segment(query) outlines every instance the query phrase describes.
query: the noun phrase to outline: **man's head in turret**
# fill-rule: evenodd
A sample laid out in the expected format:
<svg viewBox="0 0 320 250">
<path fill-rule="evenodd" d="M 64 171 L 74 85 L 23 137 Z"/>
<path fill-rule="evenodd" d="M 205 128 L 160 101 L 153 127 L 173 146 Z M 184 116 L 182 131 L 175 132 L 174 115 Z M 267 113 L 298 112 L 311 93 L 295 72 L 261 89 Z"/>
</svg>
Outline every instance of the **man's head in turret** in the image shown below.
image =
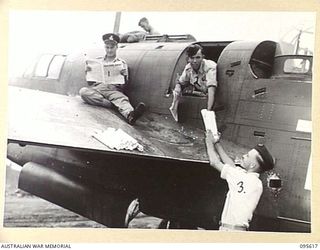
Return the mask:
<svg viewBox="0 0 320 250">
<path fill-rule="evenodd" d="M 201 63 L 204 57 L 203 53 L 203 49 L 200 45 L 196 44 L 195 44 L 188 46 L 186 52 L 188 57 L 188 61 L 191 65 L 194 70 L 197 71 L 199 70 Z"/>
</svg>

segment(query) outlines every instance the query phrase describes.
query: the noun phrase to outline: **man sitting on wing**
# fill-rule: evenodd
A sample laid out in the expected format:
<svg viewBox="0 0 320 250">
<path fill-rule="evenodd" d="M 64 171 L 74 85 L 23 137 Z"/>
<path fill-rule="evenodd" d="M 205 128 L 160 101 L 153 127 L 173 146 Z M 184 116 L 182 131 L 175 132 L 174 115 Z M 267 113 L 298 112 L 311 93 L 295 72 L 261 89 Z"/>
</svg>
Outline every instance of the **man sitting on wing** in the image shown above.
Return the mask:
<svg viewBox="0 0 320 250">
<path fill-rule="evenodd" d="M 144 113 L 145 107 L 144 103 L 140 102 L 135 109 L 132 106 L 129 101 L 129 98 L 123 93 L 125 84 L 128 82 L 128 67 L 125 61 L 117 57 L 117 50 L 120 39 L 118 35 L 111 33 L 109 33 L 102 36 L 105 46 L 106 56 L 98 58 L 104 66 L 111 66 L 117 64 L 121 65 L 119 72 L 117 72 L 122 80 L 121 82 L 115 82 L 109 81 L 107 76 L 105 82 L 95 82 L 92 86 L 88 87 L 84 87 L 80 89 L 79 93 L 81 97 L 86 103 L 94 105 L 102 106 L 108 108 L 115 107 L 127 121 L 130 125 L 134 125 L 137 119 Z M 90 71 L 92 69 L 87 66 L 86 71 Z"/>
</svg>

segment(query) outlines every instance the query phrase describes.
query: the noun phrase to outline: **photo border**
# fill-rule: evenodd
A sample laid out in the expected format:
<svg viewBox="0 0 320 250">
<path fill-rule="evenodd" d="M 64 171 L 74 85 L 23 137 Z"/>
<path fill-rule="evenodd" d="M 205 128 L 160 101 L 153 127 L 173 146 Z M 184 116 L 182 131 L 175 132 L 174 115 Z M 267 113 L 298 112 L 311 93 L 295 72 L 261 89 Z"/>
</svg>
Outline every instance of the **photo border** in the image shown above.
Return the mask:
<svg viewBox="0 0 320 250">
<path fill-rule="evenodd" d="M 242 233 L 230 232 L 181 230 L 123 229 L 59 228 L 4 228 L 2 220 L 0 231 L 0 242 L 21 242 L 25 243 L 38 242 L 92 243 L 123 242 L 204 242 L 221 243 L 225 242 L 260 243 L 266 242 L 281 243 L 297 243 L 320 242 L 320 219 L 319 204 L 320 194 L 319 169 L 320 155 L 318 154 L 320 145 L 319 138 L 320 111 L 319 105 L 320 89 L 316 84 L 320 82 L 319 69 L 319 42 L 320 28 L 318 20 L 316 20 L 314 62 L 314 68 L 313 77 L 312 100 L 312 120 L 313 124 L 312 141 L 312 178 L 313 182 L 312 189 L 312 206 L 311 233 L 246 232 Z M 81 10 L 92 11 L 208 11 L 305 11 L 316 12 L 316 18 L 319 14 L 320 0 L 310 0 L 302 1 L 290 0 L 286 1 L 278 0 L 261 1 L 257 0 L 228 0 L 216 0 L 194 1 L 178 0 L 174 1 L 166 0 L 157 1 L 145 0 L 93 0 L 54 0 L 2 0 L 0 4 L 0 27 L 1 33 L 0 50 L 1 54 L 0 63 L 0 76 L 1 80 L 0 89 L 1 96 L 0 101 L 1 122 L 0 127 L 0 157 L 2 164 L 0 175 L 3 181 L 0 189 L 2 205 L 0 211 L 2 216 L 4 212 L 5 176 L 6 143 L 7 127 L 6 121 L 7 113 L 8 52 L 8 10 L 68 10 L 77 11 Z"/>
</svg>

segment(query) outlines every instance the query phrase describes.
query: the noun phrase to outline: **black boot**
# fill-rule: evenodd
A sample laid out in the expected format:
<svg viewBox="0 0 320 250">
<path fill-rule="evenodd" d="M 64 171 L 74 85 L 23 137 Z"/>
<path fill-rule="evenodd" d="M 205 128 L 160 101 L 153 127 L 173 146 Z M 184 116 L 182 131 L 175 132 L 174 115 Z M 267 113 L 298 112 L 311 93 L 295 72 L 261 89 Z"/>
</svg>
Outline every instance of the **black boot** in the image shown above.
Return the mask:
<svg viewBox="0 0 320 250">
<path fill-rule="evenodd" d="M 139 117 L 141 117 L 145 110 L 145 104 L 141 102 L 140 102 L 133 111 L 129 113 L 127 120 L 130 125 L 134 125 L 136 121 Z"/>
</svg>

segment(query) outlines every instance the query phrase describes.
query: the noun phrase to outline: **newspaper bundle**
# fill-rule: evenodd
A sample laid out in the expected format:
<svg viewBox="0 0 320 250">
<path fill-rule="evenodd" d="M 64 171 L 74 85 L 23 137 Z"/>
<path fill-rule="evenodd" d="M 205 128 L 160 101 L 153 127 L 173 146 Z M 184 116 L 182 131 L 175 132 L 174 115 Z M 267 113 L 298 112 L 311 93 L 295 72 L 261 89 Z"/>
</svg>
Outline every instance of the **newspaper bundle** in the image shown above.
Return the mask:
<svg viewBox="0 0 320 250">
<path fill-rule="evenodd" d="M 213 111 L 209 111 L 206 109 L 202 109 L 201 112 L 203 120 L 205 126 L 205 130 L 211 130 L 211 131 L 213 135 L 218 134 L 218 132 L 217 128 L 215 112 Z"/>
<path fill-rule="evenodd" d="M 142 145 L 138 143 L 138 141 L 123 131 L 123 130 L 110 127 L 103 131 L 95 131 L 92 135 L 93 137 L 102 143 L 110 148 L 118 150 L 124 149 L 127 150 L 132 150 L 137 149 L 137 150 L 142 152 L 143 151 L 143 147 Z"/>
</svg>

